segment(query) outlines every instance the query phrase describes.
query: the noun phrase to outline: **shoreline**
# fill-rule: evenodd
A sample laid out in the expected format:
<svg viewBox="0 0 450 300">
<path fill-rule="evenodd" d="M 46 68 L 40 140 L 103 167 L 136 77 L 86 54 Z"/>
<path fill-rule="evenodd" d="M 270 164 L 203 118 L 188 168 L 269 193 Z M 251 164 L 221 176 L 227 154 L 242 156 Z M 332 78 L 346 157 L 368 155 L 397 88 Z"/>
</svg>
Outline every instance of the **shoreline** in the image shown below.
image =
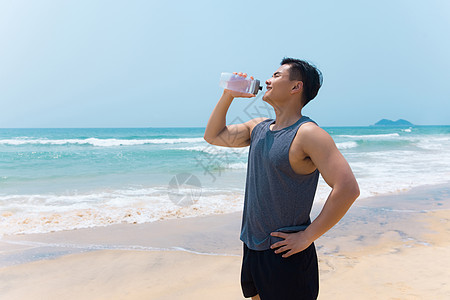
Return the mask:
<svg viewBox="0 0 450 300">
<path fill-rule="evenodd" d="M 101 250 L 172 251 L 181 251 L 209 255 L 227 255 L 236 256 L 241 254 L 240 228 L 242 220 L 242 210 L 237 212 L 213 214 L 196 216 L 185 216 L 136 224 L 130 223 L 124 223 L 39 233 L 29 233 L 5 235 L 0 236 L 0 268 L 7 265 L 20 264 L 20 260 L 15 263 L 6 263 L 2 253 L 6 251 L 23 249 L 25 257 L 29 251 L 36 260 L 47 258 L 49 259 L 68 254 Z M 334 231 L 338 230 L 346 236 L 355 235 L 358 230 L 362 236 L 364 224 L 355 229 L 350 224 L 361 221 L 359 215 L 384 215 L 391 213 L 391 227 L 401 228 L 405 231 L 414 231 L 424 233 L 422 229 L 402 226 L 395 220 L 403 220 L 409 216 L 404 214 L 422 213 L 432 210 L 450 209 L 450 201 L 443 201 L 439 200 L 450 193 L 450 183 L 444 184 L 418 186 L 403 192 L 384 194 L 356 200 L 342 220 L 320 238 L 331 240 L 336 239 Z M 324 204 L 314 202 L 311 212 L 311 220 L 316 218 Z M 36 255 L 34 249 L 45 248 L 49 252 L 45 255 Z M 204 228 L 206 231 L 197 237 L 193 237 L 193 232 L 201 232 Z M 216 237 L 215 232 L 222 232 L 222 237 Z M 171 240 L 164 240 L 165 235 L 170 235 Z M 408 204 L 406 211 L 401 205 Z M 397 198 L 404 199 L 400 202 L 395 202 Z M 34 260 L 26 259 L 23 262 L 29 262 Z M 429 201 L 433 196 L 437 200 Z M 157 234 L 164 230 L 164 234 Z M 209 242 L 203 244 L 204 239 Z M 117 238 L 105 238 L 111 236 Z M 318 245 L 319 249 L 324 245 Z"/>
<path fill-rule="evenodd" d="M 13 265 L 15 260 L 19 265 L 22 259 L 26 263 L 42 258 L 42 252 L 46 253 L 45 258 L 49 259 L 71 254 L 101 250 L 125 250 L 148 251 L 177 251 L 195 253 L 207 255 L 240 256 L 242 244 L 239 239 L 241 216 L 241 212 L 225 214 L 164 220 L 140 224 L 118 224 L 106 226 L 45 233 L 28 234 L 4 236 L 0 241 L 0 249 L 6 247 L 13 248 L 15 255 L 5 256 L 0 250 L 0 268 L 5 265 Z M 217 232 L 222 233 L 218 238 Z"/>
<path fill-rule="evenodd" d="M 66 232 L 76 230 L 82 230 L 124 225 L 140 225 L 166 221 L 193 218 L 199 218 L 237 213 L 242 213 L 243 199 L 242 204 L 239 210 L 234 209 L 227 211 L 227 209 L 223 210 L 218 209 L 209 211 L 209 213 L 191 214 L 199 209 L 196 205 L 184 206 L 178 206 L 174 209 L 170 209 L 167 213 L 168 215 L 155 220 L 140 222 L 133 220 L 123 221 L 119 223 L 107 223 L 98 225 L 86 226 L 76 226 L 72 228 L 53 229 L 47 230 L 41 232 L 37 231 L 29 231 L 13 233 L 6 233 L 0 234 L 0 239 L 15 236 L 42 234 L 50 234 L 56 232 Z M 357 199 L 356 203 L 361 201 L 365 202 L 374 199 L 389 197 L 393 197 L 400 195 L 407 194 L 423 190 L 444 188 L 450 185 L 450 181 L 445 183 L 431 184 L 426 184 L 392 192 L 379 194 Z M 326 201 L 325 197 L 323 197 L 314 201 L 311 213 L 312 220 L 319 213 L 321 208 Z M 50 223 L 65 215 L 58 213 L 52 214 L 41 217 L 46 220 L 46 223 Z M 81 211 L 75 210 L 73 214 L 80 217 L 91 214 L 96 215 L 100 213 L 93 210 Z M 132 214 L 129 208 L 125 207 L 123 208 L 124 214 L 128 217 L 132 217 Z M 6 210 L 0 217 L 9 217 L 13 214 Z M 237 205 L 235 199 L 229 198 L 233 201 L 232 205 L 233 207 Z M 142 211 L 138 211 L 137 214 L 139 216 L 143 214 L 145 209 Z M 23 222 L 31 222 L 28 219 Z M 242 199 L 244 196 L 242 191 L 242 193 Z"/>
<path fill-rule="evenodd" d="M 242 243 L 239 239 L 241 220 L 241 212 L 225 214 L 165 220 L 141 224 L 123 224 L 48 233 L 4 236 L 0 241 L 0 291 L 10 299 L 25 299 L 37 295 L 46 295 L 46 299 L 57 299 L 63 297 L 67 299 L 140 299 L 144 298 L 159 299 L 242 299 L 239 280 L 242 255 Z M 333 228 L 315 242 L 318 254 L 321 285 L 319 299 L 353 299 L 362 299 L 376 299 L 402 298 L 414 299 L 429 298 L 438 299 L 450 293 L 450 288 L 445 281 L 450 262 L 450 184 L 417 187 L 407 192 L 380 196 L 357 200 L 344 218 Z M 321 207 L 315 206 L 310 217 L 315 218 Z M 24 292 L 22 286 L 30 287 Z"/>
</svg>

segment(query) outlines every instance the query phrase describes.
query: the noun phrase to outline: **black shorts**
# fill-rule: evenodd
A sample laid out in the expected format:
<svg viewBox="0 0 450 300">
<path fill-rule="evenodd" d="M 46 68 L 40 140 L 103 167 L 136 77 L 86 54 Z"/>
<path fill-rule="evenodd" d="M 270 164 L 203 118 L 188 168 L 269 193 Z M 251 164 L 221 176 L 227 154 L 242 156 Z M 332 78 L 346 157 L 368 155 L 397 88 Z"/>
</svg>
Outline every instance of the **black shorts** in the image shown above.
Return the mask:
<svg viewBox="0 0 450 300">
<path fill-rule="evenodd" d="M 241 273 L 241 285 L 244 297 L 247 298 L 260 295 L 261 300 L 282 300 L 317 299 L 319 288 L 319 276 L 317 255 L 314 243 L 305 250 L 285 258 L 281 256 L 283 253 L 274 254 L 275 249 L 270 249 L 262 251 L 256 251 L 248 248 L 244 242 L 244 250 Z"/>
</svg>

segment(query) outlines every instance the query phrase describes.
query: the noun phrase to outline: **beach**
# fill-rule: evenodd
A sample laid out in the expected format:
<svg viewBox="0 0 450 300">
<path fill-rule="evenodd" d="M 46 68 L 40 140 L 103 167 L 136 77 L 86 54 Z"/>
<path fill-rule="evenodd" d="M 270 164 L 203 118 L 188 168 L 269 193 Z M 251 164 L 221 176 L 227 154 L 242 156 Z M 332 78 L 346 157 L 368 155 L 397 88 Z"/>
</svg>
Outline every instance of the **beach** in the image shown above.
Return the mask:
<svg viewBox="0 0 450 300">
<path fill-rule="evenodd" d="M 120 224 L 108 226 L 45 233 L 18 235 L 4 235 L 0 241 L 0 299 L 243 299 L 240 287 L 240 268 L 242 257 L 242 243 L 239 239 L 241 212 L 225 214 L 165 220 L 141 224 Z M 319 299 L 445 299 L 450 293 L 448 278 L 450 263 L 450 184 L 417 187 L 407 192 L 379 196 L 357 200 L 346 216 L 333 228 L 315 242 L 319 258 L 320 282 Z M 313 219 L 319 213 L 321 205 L 315 205 L 312 214 Z"/>
</svg>

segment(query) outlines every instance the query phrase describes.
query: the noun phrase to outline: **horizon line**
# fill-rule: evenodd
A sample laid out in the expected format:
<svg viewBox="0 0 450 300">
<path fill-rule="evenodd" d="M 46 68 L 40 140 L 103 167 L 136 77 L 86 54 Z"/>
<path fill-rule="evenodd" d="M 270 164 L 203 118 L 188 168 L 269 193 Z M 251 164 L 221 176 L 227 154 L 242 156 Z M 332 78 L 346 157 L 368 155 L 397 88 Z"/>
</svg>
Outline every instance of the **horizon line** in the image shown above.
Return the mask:
<svg viewBox="0 0 450 300">
<path fill-rule="evenodd" d="M 180 128 L 207 128 L 204 126 L 146 126 L 144 127 L 0 127 L 0 129 L 144 129 L 148 128 L 157 129 Z M 424 126 L 450 126 L 450 124 L 430 124 L 422 125 L 424 124 L 401 125 L 377 125 L 371 124 L 369 125 L 330 125 L 318 126 L 321 127 L 401 127 Z M 227 125 L 233 125 L 232 123 Z"/>
</svg>

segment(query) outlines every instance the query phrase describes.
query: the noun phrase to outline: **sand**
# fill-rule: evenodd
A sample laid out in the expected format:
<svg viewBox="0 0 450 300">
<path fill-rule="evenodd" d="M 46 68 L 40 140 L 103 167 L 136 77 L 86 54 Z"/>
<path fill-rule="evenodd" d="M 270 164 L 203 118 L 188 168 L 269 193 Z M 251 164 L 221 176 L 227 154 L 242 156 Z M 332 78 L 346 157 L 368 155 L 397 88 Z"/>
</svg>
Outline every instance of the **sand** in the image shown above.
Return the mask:
<svg viewBox="0 0 450 300">
<path fill-rule="evenodd" d="M 0 239 L 0 299 L 243 299 L 239 284 L 242 247 L 239 237 L 241 213 L 161 221 L 147 224 L 123 224 L 104 227 L 40 234 L 6 236 Z M 319 258 L 320 278 L 320 290 L 319 299 L 448 299 L 450 292 L 450 185 L 419 188 L 407 193 L 358 200 L 339 224 L 316 241 Z M 318 213 L 320 207 L 316 207 L 313 215 Z"/>
<path fill-rule="evenodd" d="M 423 220 L 424 224 L 436 232 L 429 235 L 422 245 L 404 239 L 395 231 L 387 232 L 382 238 L 377 245 L 356 251 L 342 251 L 338 257 L 321 256 L 321 299 L 450 299 L 450 210 L 442 210 L 444 211 L 427 213 Z"/>
</svg>

